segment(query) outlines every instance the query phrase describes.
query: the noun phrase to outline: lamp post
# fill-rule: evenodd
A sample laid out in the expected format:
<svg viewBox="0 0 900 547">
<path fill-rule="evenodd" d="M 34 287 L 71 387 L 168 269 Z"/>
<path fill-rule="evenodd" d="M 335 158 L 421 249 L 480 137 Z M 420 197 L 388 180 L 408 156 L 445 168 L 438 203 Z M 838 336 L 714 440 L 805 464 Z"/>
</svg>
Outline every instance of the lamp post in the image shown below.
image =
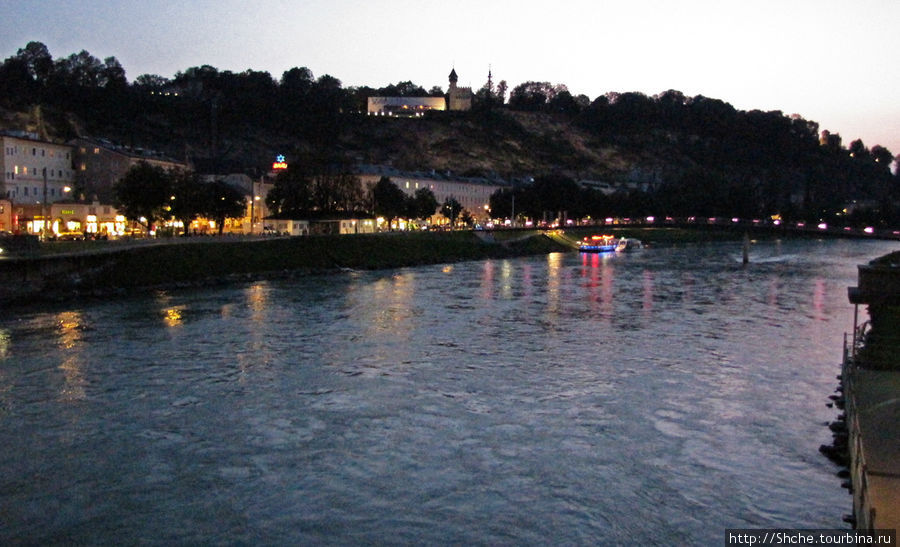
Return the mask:
<svg viewBox="0 0 900 547">
<path fill-rule="evenodd" d="M 250 216 L 250 235 L 252 236 L 254 232 L 253 225 L 255 209 L 255 181 L 251 178 L 251 183 Z"/>
<path fill-rule="evenodd" d="M 43 181 L 43 195 L 41 213 L 42 211 L 42 238 L 45 242 L 47 239 L 47 230 L 48 226 L 47 213 L 47 185 L 48 187 L 47 171 L 46 167 L 42 169 Z"/>
</svg>

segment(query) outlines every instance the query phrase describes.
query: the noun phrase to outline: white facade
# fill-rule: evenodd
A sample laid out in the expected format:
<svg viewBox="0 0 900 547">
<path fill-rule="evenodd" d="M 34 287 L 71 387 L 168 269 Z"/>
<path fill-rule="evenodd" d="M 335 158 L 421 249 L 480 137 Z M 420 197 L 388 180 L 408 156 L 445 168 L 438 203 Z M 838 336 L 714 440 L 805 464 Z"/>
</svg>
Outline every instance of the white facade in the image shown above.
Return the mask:
<svg viewBox="0 0 900 547">
<path fill-rule="evenodd" d="M 294 236 L 309 235 L 309 220 L 273 219 L 265 219 L 265 230 L 268 232 L 274 232 L 278 234 L 282 234 Z"/>
<path fill-rule="evenodd" d="M 398 172 L 386 174 L 360 174 L 360 179 L 364 185 L 375 185 L 382 176 L 388 176 L 394 184 L 411 197 L 418 190 L 425 187 L 432 191 L 440 207 L 448 198 L 453 198 L 478 221 L 485 221 L 490 217 L 488 208 L 491 195 L 497 191 L 509 187 L 508 185 L 481 180 L 470 180 L 446 178 L 415 176 Z"/>
<path fill-rule="evenodd" d="M 446 102 L 444 97 L 369 97 L 367 101 L 367 111 L 369 115 L 408 116 L 421 116 L 427 111 L 431 110 L 444 111 L 446 108 Z"/>
<path fill-rule="evenodd" d="M 72 162 L 73 154 L 73 147 L 39 140 L 30 136 L 21 136 L 0 135 L 2 150 L 0 157 L 0 171 L 3 175 L 1 196 L 17 204 L 52 203 L 72 198 L 70 192 L 75 180 Z"/>
</svg>

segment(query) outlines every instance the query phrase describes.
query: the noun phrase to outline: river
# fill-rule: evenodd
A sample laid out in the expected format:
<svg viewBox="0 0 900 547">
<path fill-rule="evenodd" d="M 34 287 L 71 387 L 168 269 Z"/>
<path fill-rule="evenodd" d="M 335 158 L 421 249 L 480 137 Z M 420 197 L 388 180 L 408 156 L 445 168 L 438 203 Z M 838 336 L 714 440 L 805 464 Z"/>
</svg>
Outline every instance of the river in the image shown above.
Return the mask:
<svg viewBox="0 0 900 547">
<path fill-rule="evenodd" d="M 837 385 L 843 332 L 851 330 L 853 313 L 845 288 L 856 283 L 856 265 L 896 249 L 896 244 L 872 241 L 787 239 L 754 243 L 749 266 L 742 266 L 740 243 L 679 244 L 616 255 L 562 254 L 371 272 L 346 272 L 211 288 L 163 291 L 108 300 L 7 309 L 0 328 L 0 543 L 408 544 L 721 544 L 728 528 L 842 528 L 852 500 L 817 447 L 831 440 L 826 424 L 838 414 L 824 405 Z"/>
</svg>

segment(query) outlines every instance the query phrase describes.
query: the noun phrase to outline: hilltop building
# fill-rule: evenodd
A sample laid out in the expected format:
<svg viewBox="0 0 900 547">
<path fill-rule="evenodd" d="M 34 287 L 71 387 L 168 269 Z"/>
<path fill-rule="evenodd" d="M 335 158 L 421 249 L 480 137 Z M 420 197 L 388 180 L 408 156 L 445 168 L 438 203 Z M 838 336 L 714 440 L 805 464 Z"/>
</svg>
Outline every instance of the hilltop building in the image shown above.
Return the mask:
<svg viewBox="0 0 900 547">
<path fill-rule="evenodd" d="M 443 111 L 446 109 L 446 102 L 444 97 L 369 97 L 367 101 L 367 111 L 369 115 L 404 116 L 422 116 L 424 112 L 432 110 Z"/>
<path fill-rule="evenodd" d="M 448 105 L 448 110 L 453 111 L 466 111 L 471 110 L 473 93 L 471 87 L 457 87 L 458 76 L 453 68 L 449 76 Z"/>
<path fill-rule="evenodd" d="M 470 87 L 457 87 L 458 76 L 453 68 L 449 76 L 449 87 L 447 97 L 387 97 L 377 96 L 367 98 L 367 113 L 370 115 L 415 117 L 424 115 L 425 111 L 467 111 L 471 109 L 473 93 Z"/>
</svg>

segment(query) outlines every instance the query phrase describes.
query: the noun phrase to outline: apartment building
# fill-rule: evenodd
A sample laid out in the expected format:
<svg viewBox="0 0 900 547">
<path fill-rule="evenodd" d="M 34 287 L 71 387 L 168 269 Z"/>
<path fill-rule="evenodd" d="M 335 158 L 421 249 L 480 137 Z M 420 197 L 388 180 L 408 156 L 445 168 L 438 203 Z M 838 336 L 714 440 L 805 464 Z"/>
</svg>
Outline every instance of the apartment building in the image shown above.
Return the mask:
<svg viewBox="0 0 900 547">
<path fill-rule="evenodd" d="M 21 132 L 1 132 L 0 139 L 3 148 L 0 157 L 0 171 L 3 175 L 0 196 L 15 204 L 29 205 L 51 203 L 71 199 L 71 190 L 75 183 L 73 164 L 73 148 L 68 145 L 51 143 L 40 139 L 36 134 Z"/>
</svg>

